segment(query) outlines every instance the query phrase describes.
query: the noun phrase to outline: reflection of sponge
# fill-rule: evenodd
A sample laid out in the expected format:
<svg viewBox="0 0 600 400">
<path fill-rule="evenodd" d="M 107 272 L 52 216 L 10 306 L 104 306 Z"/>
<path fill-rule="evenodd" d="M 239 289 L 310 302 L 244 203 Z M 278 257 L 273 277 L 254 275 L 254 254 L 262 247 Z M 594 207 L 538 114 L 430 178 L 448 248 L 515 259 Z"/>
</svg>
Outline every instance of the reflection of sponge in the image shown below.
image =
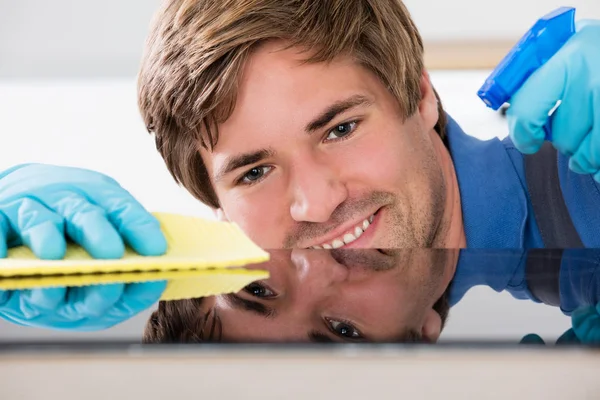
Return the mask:
<svg viewBox="0 0 600 400">
<path fill-rule="evenodd" d="M 210 221 L 199 218 L 162 213 L 155 213 L 168 244 L 168 250 L 164 255 L 156 257 L 139 256 L 129 248 L 121 259 L 109 260 L 92 259 L 82 248 L 70 243 L 64 260 L 41 260 L 36 258 L 27 247 L 10 248 L 7 259 L 0 259 L 0 290 L 55 286 L 79 286 L 95 284 L 122 282 L 137 282 L 157 280 L 170 280 L 162 299 L 167 300 L 205 296 L 237 291 L 255 280 L 268 278 L 268 271 L 240 269 L 247 264 L 263 262 L 269 260 L 269 254 L 258 247 L 246 237 L 239 227 L 231 223 Z"/>
<path fill-rule="evenodd" d="M 160 300 L 176 300 L 209 296 L 227 293 L 234 293 L 239 291 L 249 284 L 258 280 L 266 279 L 270 276 L 267 271 L 235 268 L 216 268 L 185 271 L 164 271 L 140 272 L 53 275 L 46 276 L 38 275 L 34 276 L 12 277 L 0 278 L 0 290 L 17 290 L 52 287 L 72 287 L 116 283 L 125 283 L 167 280 L 168 284 L 166 289 L 162 295 Z"/>
</svg>

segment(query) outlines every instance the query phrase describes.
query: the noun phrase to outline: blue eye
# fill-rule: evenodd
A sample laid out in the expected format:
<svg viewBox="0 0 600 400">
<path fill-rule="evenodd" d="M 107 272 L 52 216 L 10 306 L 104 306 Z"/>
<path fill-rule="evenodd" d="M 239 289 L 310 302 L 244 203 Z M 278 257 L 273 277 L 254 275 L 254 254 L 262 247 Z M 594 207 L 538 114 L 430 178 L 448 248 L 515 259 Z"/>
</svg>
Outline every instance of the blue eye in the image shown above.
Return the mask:
<svg viewBox="0 0 600 400">
<path fill-rule="evenodd" d="M 350 122 L 344 123 L 336 126 L 334 129 L 330 130 L 326 139 L 327 140 L 334 140 L 342 138 L 347 136 L 354 132 L 357 125 L 357 121 L 352 121 Z"/>
<path fill-rule="evenodd" d="M 335 320 L 331 319 L 326 319 L 329 325 L 331 330 L 337 335 L 341 337 L 352 339 L 360 339 L 363 337 L 358 330 L 349 323 Z"/>
<path fill-rule="evenodd" d="M 247 293 L 255 297 L 262 298 L 271 298 L 277 296 L 275 292 L 260 283 L 255 282 L 247 285 L 244 289 Z"/>
<path fill-rule="evenodd" d="M 259 181 L 269 172 L 272 167 L 266 166 L 257 166 L 259 167 L 254 167 L 247 172 L 240 180 L 240 184 L 251 184 L 255 183 Z"/>
</svg>

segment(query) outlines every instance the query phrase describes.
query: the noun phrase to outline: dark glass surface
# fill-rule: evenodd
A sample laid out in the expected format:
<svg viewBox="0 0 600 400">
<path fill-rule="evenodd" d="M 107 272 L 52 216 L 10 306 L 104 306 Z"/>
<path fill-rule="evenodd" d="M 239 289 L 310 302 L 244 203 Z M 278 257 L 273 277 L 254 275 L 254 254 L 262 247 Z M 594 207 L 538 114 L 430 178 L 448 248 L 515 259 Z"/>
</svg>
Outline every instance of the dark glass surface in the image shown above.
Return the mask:
<svg viewBox="0 0 600 400">
<path fill-rule="evenodd" d="M 587 346 L 597 344 L 600 338 L 600 250 L 586 249 L 548 250 L 527 250 L 340 249 L 336 250 L 271 250 L 269 262 L 246 267 L 269 270 L 270 279 L 255 282 L 237 293 L 164 303 L 112 328 L 95 332 L 74 332 L 20 326 L 3 321 L 0 325 L 0 350 L 9 351 L 37 344 L 72 345 L 74 349 L 107 349 L 140 344 L 143 336 L 149 342 L 200 344 L 213 348 L 225 343 L 265 344 L 276 346 L 332 343 L 368 346 L 374 343 L 396 344 L 433 343 L 440 345 L 496 346 L 532 344 Z"/>
</svg>

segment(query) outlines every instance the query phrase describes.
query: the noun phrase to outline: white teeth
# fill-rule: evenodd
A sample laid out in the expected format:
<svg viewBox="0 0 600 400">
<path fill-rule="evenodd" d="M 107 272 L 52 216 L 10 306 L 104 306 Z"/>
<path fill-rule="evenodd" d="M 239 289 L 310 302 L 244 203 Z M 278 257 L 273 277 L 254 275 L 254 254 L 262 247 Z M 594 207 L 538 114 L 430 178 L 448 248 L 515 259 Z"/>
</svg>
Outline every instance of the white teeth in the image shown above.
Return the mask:
<svg viewBox="0 0 600 400">
<path fill-rule="evenodd" d="M 351 243 L 352 242 L 357 239 L 353 234 L 348 233 L 343 236 L 343 240 L 345 244 Z"/>
<path fill-rule="evenodd" d="M 372 215 L 367 219 L 363 220 L 359 225 L 355 226 L 353 232 L 346 233 L 342 237 L 335 240 L 329 244 L 324 244 L 320 246 L 314 246 L 311 248 L 318 249 L 335 249 L 339 248 L 356 240 L 369 228 L 374 219 L 374 215 Z"/>
<path fill-rule="evenodd" d="M 363 229 L 361 229 L 361 228 L 357 226 L 356 228 L 355 226 L 355 230 L 354 235 L 357 239 L 358 238 L 362 235 L 363 231 Z"/>
<path fill-rule="evenodd" d="M 332 245 L 333 249 L 336 249 L 342 247 L 344 244 L 345 243 L 341 240 L 337 239 L 333 241 Z"/>
</svg>

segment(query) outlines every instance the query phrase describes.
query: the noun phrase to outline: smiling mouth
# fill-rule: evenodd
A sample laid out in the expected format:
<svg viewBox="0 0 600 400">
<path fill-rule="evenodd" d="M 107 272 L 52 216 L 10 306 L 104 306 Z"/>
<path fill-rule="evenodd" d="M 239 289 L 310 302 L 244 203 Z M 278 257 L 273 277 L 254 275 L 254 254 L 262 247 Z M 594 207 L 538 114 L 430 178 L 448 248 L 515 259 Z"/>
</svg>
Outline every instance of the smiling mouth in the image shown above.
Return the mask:
<svg viewBox="0 0 600 400">
<path fill-rule="evenodd" d="M 376 213 L 370 216 L 359 223 L 338 237 L 329 242 L 323 243 L 310 247 L 312 249 L 337 249 L 342 247 L 353 242 L 362 236 L 370 227 L 374 219 Z"/>
<path fill-rule="evenodd" d="M 399 266 L 398 265 L 397 259 L 387 254 L 381 249 L 345 249 L 334 249 L 330 251 L 331 257 L 339 264 L 350 269 L 360 269 L 372 271 L 385 271 Z"/>
</svg>

